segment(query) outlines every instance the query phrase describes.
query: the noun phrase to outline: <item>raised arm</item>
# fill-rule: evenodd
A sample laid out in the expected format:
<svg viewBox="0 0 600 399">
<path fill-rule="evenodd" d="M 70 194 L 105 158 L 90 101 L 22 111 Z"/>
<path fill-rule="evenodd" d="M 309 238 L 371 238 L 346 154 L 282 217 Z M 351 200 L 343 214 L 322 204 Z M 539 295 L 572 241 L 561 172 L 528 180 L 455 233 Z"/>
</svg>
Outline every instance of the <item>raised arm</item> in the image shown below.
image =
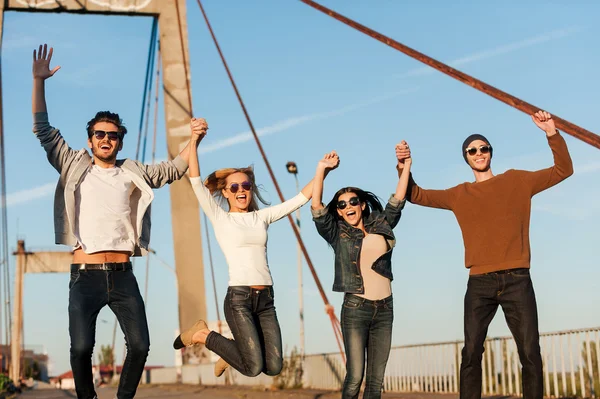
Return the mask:
<svg viewBox="0 0 600 399">
<path fill-rule="evenodd" d="M 551 115 L 544 111 L 539 111 L 531 116 L 535 124 L 546 133 L 548 142 L 553 154 L 554 164 L 552 167 L 533 172 L 525 172 L 525 181 L 530 185 L 532 196 L 555 185 L 573 174 L 573 164 L 565 141 L 556 128 Z"/>
<path fill-rule="evenodd" d="M 258 212 L 262 219 L 268 223 L 272 223 L 290 214 L 305 204 L 312 197 L 312 193 L 318 170 L 318 168 L 315 176 L 301 191 L 298 195 L 280 204 L 259 210 Z M 339 163 L 339 159 L 333 151 L 331 158 L 328 162 L 335 168 Z M 325 172 L 325 177 L 328 172 Z"/>
<path fill-rule="evenodd" d="M 311 212 L 313 217 L 314 222 L 318 232 L 328 243 L 333 244 L 337 236 L 337 222 L 327 211 L 324 207 L 322 200 L 324 180 L 329 171 L 333 170 L 339 166 L 339 158 L 336 152 L 334 151 L 327 154 L 319 161 L 313 181 L 312 192 Z"/>
<path fill-rule="evenodd" d="M 53 48 L 48 49 L 47 44 L 39 45 L 39 50 L 33 50 L 32 77 L 33 75 L 32 96 L 33 132 L 40 141 L 40 143 L 46 152 L 49 162 L 59 173 L 75 159 L 77 152 L 70 148 L 58 130 L 50 125 L 47 111 L 47 107 L 45 97 L 45 81 L 56 73 L 61 68 L 58 65 L 51 70 L 49 66 L 53 52 Z"/>
<path fill-rule="evenodd" d="M 42 45 L 40 45 L 38 51 L 33 50 L 33 68 L 32 66 L 33 80 L 32 107 L 32 111 L 34 115 L 39 112 L 47 113 L 47 109 L 45 97 L 45 80 L 53 76 L 61 67 L 57 66 L 50 70 L 49 66 L 52 58 L 53 48 L 48 49 L 46 44 Z"/>
<path fill-rule="evenodd" d="M 208 127 L 206 120 L 202 118 L 192 118 L 190 123 L 191 131 L 191 137 L 189 145 L 189 174 L 192 187 L 201 207 L 213 224 L 216 219 L 226 213 L 224 209 L 217 203 L 211 193 L 204 185 L 200 173 L 197 150 L 198 146 L 207 133 Z"/>
<path fill-rule="evenodd" d="M 403 179 L 407 179 L 407 185 L 405 193 L 408 201 L 415 204 L 424 206 L 452 210 L 456 197 L 456 191 L 454 188 L 443 190 L 429 190 L 423 189 L 416 184 L 410 172 L 410 168 L 412 161 L 405 165 L 407 158 L 412 160 L 409 146 L 406 142 L 402 142 L 406 145 L 400 146 L 396 146 L 396 155 L 398 163 L 396 167 L 398 171 L 399 181 L 397 188 L 397 194 L 402 194 L 402 185 Z M 409 170 L 403 171 L 407 165 Z"/>
<path fill-rule="evenodd" d="M 398 162 L 402 164 L 403 168 L 399 172 L 399 177 L 395 192 L 389 200 L 384 210 L 386 218 L 391 227 L 394 228 L 400 220 L 402 211 L 405 205 L 408 184 L 409 180 L 412 161 L 408 144 L 404 140 L 397 144 L 395 148 L 398 158 L 398 154 L 403 154 L 399 158 Z"/>
<path fill-rule="evenodd" d="M 201 140 L 206 134 L 208 127 L 205 119 L 201 118 L 193 118 L 190 123 L 191 131 L 191 136 L 190 140 L 185 147 L 176 158 L 171 161 L 167 161 L 154 165 L 144 165 L 146 172 L 148 183 L 154 188 L 159 188 L 176 180 L 180 179 L 190 167 L 190 177 L 196 177 L 200 176 L 197 155 L 197 148 Z M 195 162 L 195 169 L 193 174 L 191 168 L 191 162 Z"/>
<path fill-rule="evenodd" d="M 339 166 L 339 157 L 335 151 L 326 154 L 318 163 L 314 177 L 305 188 L 308 188 L 309 184 L 312 191 L 310 194 L 312 196 L 311 207 L 314 210 L 323 209 L 322 199 L 324 180 L 328 173 Z"/>
</svg>

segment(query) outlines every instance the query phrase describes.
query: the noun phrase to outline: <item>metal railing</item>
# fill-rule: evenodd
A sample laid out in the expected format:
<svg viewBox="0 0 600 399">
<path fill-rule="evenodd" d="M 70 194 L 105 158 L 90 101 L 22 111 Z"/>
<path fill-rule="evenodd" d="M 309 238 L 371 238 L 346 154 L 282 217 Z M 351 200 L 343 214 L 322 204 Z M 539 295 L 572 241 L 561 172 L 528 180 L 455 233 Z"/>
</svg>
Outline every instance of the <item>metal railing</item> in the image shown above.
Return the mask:
<svg viewBox="0 0 600 399">
<path fill-rule="evenodd" d="M 563 331 L 541 334 L 540 344 L 544 366 L 544 391 L 546 397 L 598 397 L 600 393 L 600 328 L 595 328 Z M 386 371 L 384 386 L 385 390 L 391 392 L 424 392 L 457 393 L 459 388 L 459 377 L 462 341 L 416 345 L 397 346 L 392 348 Z M 482 392 L 486 395 L 522 395 L 522 373 L 516 344 L 512 337 L 487 338 L 484 345 L 485 349 L 482 361 Z M 339 354 L 306 355 L 305 376 L 306 388 L 341 389 L 345 373 L 345 368 L 341 361 Z"/>
<path fill-rule="evenodd" d="M 540 344 L 544 368 L 544 396 L 549 397 L 572 397 L 595 398 L 600 396 L 600 327 L 594 328 L 553 332 L 540 335 Z M 462 341 L 392 347 L 384 380 L 384 390 L 390 392 L 458 393 Z M 484 395 L 522 396 L 522 373 L 516 344 L 512 337 L 487 338 L 484 344 L 485 349 L 482 360 L 482 391 Z M 228 383 L 235 385 L 260 385 L 267 386 L 274 383 L 274 379 L 263 374 L 258 378 L 245 377 L 232 369 L 227 383 L 223 377 L 217 379 L 212 373 L 212 363 L 194 366 L 185 366 L 180 369 L 175 368 L 151 370 L 150 382 L 166 383 L 180 381 L 187 384 L 221 385 Z M 304 366 L 304 388 L 340 390 L 345 376 L 345 366 L 339 353 L 306 355 Z"/>
</svg>

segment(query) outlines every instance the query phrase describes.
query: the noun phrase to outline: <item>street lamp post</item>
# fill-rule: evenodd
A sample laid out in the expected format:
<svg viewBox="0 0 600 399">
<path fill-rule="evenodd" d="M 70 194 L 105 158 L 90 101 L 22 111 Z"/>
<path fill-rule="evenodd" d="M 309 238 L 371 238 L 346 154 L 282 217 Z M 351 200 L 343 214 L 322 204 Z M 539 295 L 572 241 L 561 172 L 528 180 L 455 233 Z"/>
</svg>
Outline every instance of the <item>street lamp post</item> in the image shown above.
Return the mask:
<svg viewBox="0 0 600 399">
<path fill-rule="evenodd" d="M 298 272 L 299 296 L 299 305 L 300 327 L 299 333 L 300 335 L 300 352 L 301 364 L 303 368 L 305 352 L 305 342 L 304 323 L 303 300 L 302 254 L 302 250 L 298 242 L 297 252 Z M 291 161 L 286 164 L 287 171 L 294 175 L 297 193 L 301 192 L 300 191 L 298 177 L 298 169 L 296 163 Z M 300 208 L 298 208 L 296 212 L 296 223 L 300 233 Z"/>
</svg>

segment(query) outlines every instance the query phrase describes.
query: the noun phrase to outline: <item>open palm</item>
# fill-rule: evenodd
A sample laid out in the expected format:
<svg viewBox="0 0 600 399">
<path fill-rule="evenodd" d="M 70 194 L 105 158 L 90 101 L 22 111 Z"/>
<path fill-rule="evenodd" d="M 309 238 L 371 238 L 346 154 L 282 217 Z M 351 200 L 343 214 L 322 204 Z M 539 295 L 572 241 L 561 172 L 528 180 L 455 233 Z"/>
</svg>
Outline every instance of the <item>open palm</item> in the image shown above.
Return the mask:
<svg viewBox="0 0 600 399">
<path fill-rule="evenodd" d="M 52 56 L 53 52 L 53 48 L 48 49 L 46 44 L 40 45 L 38 51 L 34 50 L 33 53 L 33 66 L 32 70 L 34 79 L 40 79 L 44 80 L 54 75 L 60 68 L 60 66 L 56 66 L 51 71 L 50 67 L 50 63 Z"/>
</svg>

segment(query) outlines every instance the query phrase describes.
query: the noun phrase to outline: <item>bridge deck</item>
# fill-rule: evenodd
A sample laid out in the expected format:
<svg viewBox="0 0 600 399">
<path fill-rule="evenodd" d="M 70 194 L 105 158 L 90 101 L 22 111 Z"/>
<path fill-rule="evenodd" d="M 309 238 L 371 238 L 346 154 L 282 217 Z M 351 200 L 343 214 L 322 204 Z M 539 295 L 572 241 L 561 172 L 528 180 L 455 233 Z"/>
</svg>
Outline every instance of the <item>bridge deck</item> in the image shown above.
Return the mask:
<svg viewBox="0 0 600 399">
<path fill-rule="evenodd" d="M 208 387 L 176 385 L 177 386 L 140 386 L 136 398 L 188 399 L 201 397 L 205 399 L 238 399 L 242 397 L 246 399 L 330 399 L 340 398 L 340 392 L 309 390 L 265 391 L 248 387 L 222 387 L 218 388 Z M 76 398 L 74 392 L 51 389 L 25 391 L 19 398 L 28 399 L 55 399 Z M 404 394 L 392 393 L 385 393 L 382 398 L 389 399 L 456 399 L 459 395 L 451 394 L 430 394 L 408 393 Z M 116 392 L 116 388 L 108 387 L 97 389 L 99 399 L 114 399 Z"/>
</svg>

